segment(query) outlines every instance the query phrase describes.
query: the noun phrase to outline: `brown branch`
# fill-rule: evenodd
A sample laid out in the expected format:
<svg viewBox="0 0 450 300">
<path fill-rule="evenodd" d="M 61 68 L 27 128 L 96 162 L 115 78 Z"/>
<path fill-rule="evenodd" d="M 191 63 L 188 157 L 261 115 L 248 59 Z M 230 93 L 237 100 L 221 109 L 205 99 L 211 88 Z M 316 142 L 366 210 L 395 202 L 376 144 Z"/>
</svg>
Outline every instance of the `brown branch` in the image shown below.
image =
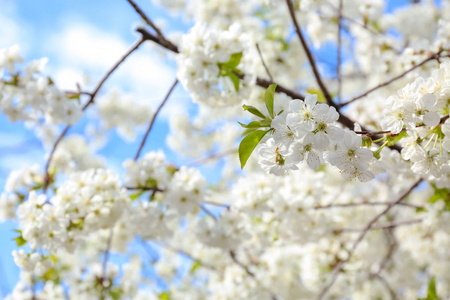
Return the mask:
<svg viewBox="0 0 450 300">
<path fill-rule="evenodd" d="M 141 152 L 143 147 L 144 147 L 145 143 L 150 132 L 151 131 L 157 116 L 169 98 L 171 94 L 176 86 L 178 82 L 178 79 L 176 79 L 170 88 L 164 99 L 157 109 L 152 118 L 147 129 L 146 133 L 145 133 L 140 145 L 134 158 L 135 162 L 139 157 Z"/>
<path fill-rule="evenodd" d="M 350 207 L 367 206 L 387 206 L 392 204 L 392 202 L 360 202 L 358 203 L 350 203 L 334 204 L 330 204 L 322 206 L 315 206 L 314 209 L 319 210 L 323 209 L 336 208 Z M 415 209 L 419 209 L 423 208 L 423 207 L 407 203 L 400 203 L 397 205 L 401 206 L 410 207 Z"/>
<path fill-rule="evenodd" d="M 201 209 L 202 210 L 208 215 L 213 218 L 213 219 L 217 221 L 218 219 L 210 210 L 203 206 L 204 205 L 199 204 L 199 205 Z"/>
<path fill-rule="evenodd" d="M 375 279 L 376 278 L 385 286 L 389 293 L 391 297 L 391 300 L 395 300 L 398 299 L 396 294 L 395 292 L 386 280 L 386 279 L 379 275 L 374 275 Z"/>
<path fill-rule="evenodd" d="M 164 190 L 157 187 L 124 187 L 128 190 L 135 190 L 150 191 L 159 192 L 163 192 Z"/>
<path fill-rule="evenodd" d="M 162 32 L 155 24 L 143 11 L 133 0 L 127 0 L 128 2 L 141 17 L 152 29 L 156 32 L 159 43 L 165 47 L 168 48 L 175 50 L 175 49 L 177 50 L 173 52 L 178 52 L 177 46 L 167 39 Z"/>
<path fill-rule="evenodd" d="M 370 230 L 381 229 L 391 229 L 402 226 L 416 224 L 422 222 L 422 219 L 413 219 L 411 220 L 401 221 L 382 224 L 374 224 L 370 229 Z M 336 232 L 359 232 L 364 231 L 367 229 L 365 228 L 358 229 L 348 228 L 344 228 L 336 230 Z"/>
<path fill-rule="evenodd" d="M 396 200 L 389 205 L 369 221 L 369 222 L 357 238 L 348 254 L 347 258 L 341 261 L 335 265 L 333 269 L 333 273 L 330 279 L 326 284 L 318 296 L 317 299 L 321 300 L 326 295 L 329 290 L 333 285 L 337 279 L 343 267 L 352 257 L 359 245 L 366 235 L 369 230 L 374 226 L 376 222 L 392 208 L 402 202 L 422 181 L 422 179 L 419 179 L 405 192 Z"/>
<path fill-rule="evenodd" d="M 217 267 L 214 266 L 206 263 L 202 262 L 202 260 L 195 257 L 191 254 L 183 250 L 173 247 L 174 246 L 164 244 L 160 242 L 154 241 L 156 240 L 151 240 L 151 242 L 163 248 L 165 248 L 173 252 L 183 256 L 193 261 L 196 261 L 200 262 L 201 266 L 213 270 L 217 270 Z M 141 243 L 145 245 L 148 245 L 144 242 L 146 241 L 141 240 Z"/>
<path fill-rule="evenodd" d="M 106 279 L 107 264 L 109 257 L 110 250 L 112 245 L 113 233 L 113 228 L 110 228 L 110 233 L 107 241 L 107 245 L 105 250 L 104 253 L 104 257 L 102 265 L 101 282 L 102 287 L 100 299 L 105 299 L 105 291 L 112 285 L 107 286 L 104 286 L 104 282 Z"/>
<path fill-rule="evenodd" d="M 412 71 L 420 67 L 430 61 L 440 58 L 442 50 L 440 50 L 440 51 L 429 56 L 421 62 L 417 64 L 400 74 L 376 86 L 357 96 L 351 99 L 346 102 L 339 105 L 339 107 L 343 107 L 357 100 L 362 98 L 375 91 L 382 87 L 386 86 L 403 77 Z"/>
<path fill-rule="evenodd" d="M 188 166 L 193 166 L 205 163 L 211 160 L 219 159 L 229 155 L 237 152 L 237 149 L 231 149 L 220 152 L 214 153 L 212 154 L 197 160 L 191 162 L 185 165 Z"/>
<path fill-rule="evenodd" d="M 332 98 L 325 85 L 322 80 L 321 76 L 317 68 L 315 60 L 305 40 L 300 27 L 297 21 L 295 14 L 294 8 L 292 4 L 291 0 L 286 0 L 286 2 L 290 15 L 292 21 L 294 25 L 295 30 L 302 46 L 306 54 L 314 75 L 317 82 L 328 104 L 332 106 L 335 106 L 332 100 Z"/>
<path fill-rule="evenodd" d="M 127 0 L 127 1 L 141 17 L 156 33 L 160 38 L 165 39 L 165 38 L 160 30 L 153 22 L 143 11 L 133 0 Z"/>
<path fill-rule="evenodd" d="M 85 111 L 89 105 L 93 103 L 97 94 L 103 85 L 106 81 L 112 74 L 127 58 L 145 42 L 145 38 L 141 38 L 140 40 L 133 45 L 131 49 L 124 54 L 102 78 L 93 92 L 89 94 L 90 98 L 88 102 L 82 107 L 82 110 Z M 43 188 L 44 194 L 47 189 L 50 182 L 51 178 L 49 174 L 49 168 L 53 157 L 57 147 L 73 124 L 69 124 L 71 125 L 66 125 L 65 129 L 61 133 L 56 140 L 52 148 L 46 163 L 45 168 L 44 183 Z"/>
<path fill-rule="evenodd" d="M 297 99 L 304 100 L 304 95 L 269 80 L 264 79 L 257 77 L 256 80 L 256 85 L 264 88 L 268 88 L 272 84 L 277 84 L 276 92 L 280 93 L 284 93 L 293 99 Z M 144 28 L 140 27 L 135 30 L 140 33 L 141 33 L 144 39 L 152 41 L 170 51 L 175 53 L 179 53 L 178 47 L 175 45 L 166 45 L 162 42 L 160 38 L 149 32 Z M 352 130 L 355 122 L 340 112 L 338 122 L 339 122 L 346 127 Z M 388 147 L 399 152 L 401 151 L 401 147 L 396 145 Z M 244 74 L 237 74 L 241 80 L 244 78 Z M 335 107 L 338 111 L 338 108 L 334 102 L 331 102 L 333 107 Z M 368 131 L 362 125 L 361 128 L 364 131 Z"/>
<path fill-rule="evenodd" d="M 273 81 L 273 78 L 266 64 L 264 59 L 260 48 L 258 43 L 256 43 L 256 48 L 259 55 L 261 61 L 265 70 L 271 81 Z"/>
</svg>

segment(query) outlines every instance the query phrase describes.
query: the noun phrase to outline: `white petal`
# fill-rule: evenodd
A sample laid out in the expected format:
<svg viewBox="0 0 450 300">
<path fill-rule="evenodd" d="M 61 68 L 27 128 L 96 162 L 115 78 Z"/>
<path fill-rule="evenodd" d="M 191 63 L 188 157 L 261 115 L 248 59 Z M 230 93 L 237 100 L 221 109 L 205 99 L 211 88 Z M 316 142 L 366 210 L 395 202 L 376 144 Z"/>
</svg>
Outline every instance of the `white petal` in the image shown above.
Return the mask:
<svg viewBox="0 0 450 300">
<path fill-rule="evenodd" d="M 311 169 L 316 170 L 319 168 L 320 168 L 321 164 L 319 156 L 316 153 L 312 152 L 308 152 L 307 156 L 307 163 Z"/>
<path fill-rule="evenodd" d="M 317 102 L 317 95 L 315 94 L 307 94 L 305 97 L 305 101 L 306 105 L 310 106 L 311 107 L 315 106 Z"/>
<path fill-rule="evenodd" d="M 429 112 L 424 115 L 423 120 L 424 124 L 428 125 L 429 126 L 436 126 L 439 124 L 440 120 L 440 119 L 439 115 L 435 112 Z"/>
<path fill-rule="evenodd" d="M 330 141 L 328 136 L 326 133 L 322 132 L 319 132 L 314 135 L 314 146 L 322 150 L 326 149 L 330 145 Z"/>
<path fill-rule="evenodd" d="M 299 112 L 304 106 L 305 105 L 303 101 L 299 100 L 293 100 L 295 101 L 291 101 L 291 103 L 289 105 L 290 109 L 294 112 Z"/>
<path fill-rule="evenodd" d="M 340 128 L 333 126 L 327 126 L 327 127 L 326 131 L 329 137 L 330 138 L 335 141 L 338 141 L 342 139 L 344 135 L 344 130 Z"/>
<path fill-rule="evenodd" d="M 428 93 L 427 93 L 422 96 L 421 101 L 423 104 L 423 108 L 425 109 L 429 109 L 433 107 L 436 103 L 437 100 L 435 95 Z"/>
<path fill-rule="evenodd" d="M 357 176 L 358 179 L 362 182 L 367 182 L 375 178 L 374 174 L 371 171 L 367 170 L 366 171 L 358 173 Z"/>
</svg>

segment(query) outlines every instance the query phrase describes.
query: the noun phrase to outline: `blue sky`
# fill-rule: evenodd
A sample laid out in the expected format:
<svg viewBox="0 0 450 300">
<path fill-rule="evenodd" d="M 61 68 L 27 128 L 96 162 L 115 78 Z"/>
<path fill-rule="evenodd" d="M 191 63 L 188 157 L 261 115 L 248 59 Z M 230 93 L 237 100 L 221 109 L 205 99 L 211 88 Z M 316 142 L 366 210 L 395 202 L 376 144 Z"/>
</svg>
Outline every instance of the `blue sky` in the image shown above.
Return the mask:
<svg viewBox="0 0 450 300">
<path fill-rule="evenodd" d="M 86 90 L 92 90 L 92 87 L 109 68 L 134 42 L 140 36 L 133 30 L 143 22 L 125 0 L 68 0 L 60 1 L 0 0 L 0 48 L 6 47 L 16 44 L 20 45 L 26 62 L 43 57 L 50 58 L 45 72 L 52 76 L 60 87 L 74 90 L 76 82 L 81 82 L 84 74 L 89 75 L 93 84 L 86 86 Z M 146 44 L 118 70 L 104 86 L 103 94 L 113 89 L 129 94 L 136 99 L 155 108 L 160 102 L 175 78 L 174 63 L 165 59 L 158 51 L 154 51 L 154 45 Z M 45 151 L 33 134 L 20 123 L 11 124 L 0 113 L 0 185 L 2 186 L 11 169 L 23 167 L 35 163 L 44 165 Z M 157 130 L 153 131 L 144 151 L 162 148 L 168 155 L 169 160 L 179 164 L 184 160 L 172 154 L 165 145 L 165 137 L 168 131 L 167 116 L 175 112 L 196 110 L 192 106 L 187 95 L 179 84 L 172 98 L 155 125 Z M 10 222 L 0 226 L 0 298 L 8 293 L 17 281 L 18 273 L 11 256 L 14 245 L 13 241 L 15 224 Z M 140 141 L 138 137 L 135 142 L 124 145 L 115 133 L 110 133 L 111 143 L 98 153 L 109 159 L 109 166 L 119 171 L 123 160 L 133 156 Z M 179 17 L 168 15 L 162 8 L 152 5 L 149 0 L 137 1 L 146 12 L 167 32 L 185 32 L 190 25 Z M 404 5 L 408 1 L 388 1 L 388 11 L 400 5 Z M 214 181 L 218 178 L 213 169 L 203 169 L 204 174 Z M 82 132 L 84 120 L 69 133 Z"/>
</svg>

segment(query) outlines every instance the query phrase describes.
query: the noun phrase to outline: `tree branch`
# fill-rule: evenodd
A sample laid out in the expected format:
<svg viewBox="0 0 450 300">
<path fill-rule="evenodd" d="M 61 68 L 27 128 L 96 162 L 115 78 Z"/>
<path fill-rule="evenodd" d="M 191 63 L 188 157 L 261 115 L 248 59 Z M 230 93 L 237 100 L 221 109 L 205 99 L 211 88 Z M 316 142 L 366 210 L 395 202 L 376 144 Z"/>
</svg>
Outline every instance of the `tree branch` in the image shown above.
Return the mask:
<svg viewBox="0 0 450 300">
<path fill-rule="evenodd" d="M 289 89 L 283 86 L 269 80 L 264 79 L 257 77 L 256 80 L 256 85 L 264 88 L 268 88 L 272 84 L 277 84 L 276 92 L 280 93 L 280 92 L 284 93 L 293 99 L 297 99 L 304 100 L 304 96 L 294 90 Z M 147 31 L 145 28 L 140 27 L 135 30 L 143 35 L 144 39 L 152 41 L 170 51 L 175 53 L 179 53 L 178 47 L 175 45 L 164 45 L 160 38 Z M 355 122 L 343 114 L 339 112 L 339 117 L 338 121 L 343 125 L 353 131 L 354 124 Z M 402 147 L 395 145 L 393 146 L 389 146 L 389 148 L 400 152 Z M 331 106 L 335 107 L 337 111 L 339 111 L 337 105 L 333 102 L 331 102 Z M 240 79 L 244 78 L 244 74 L 237 74 Z M 360 128 L 364 131 L 369 131 L 362 126 Z"/>
<path fill-rule="evenodd" d="M 420 223 L 424 220 L 421 219 L 414 219 L 410 220 L 394 222 L 393 222 L 382 224 L 374 224 L 370 229 L 370 230 L 381 229 L 392 229 L 400 226 L 411 225 L 415 224 Z M 367 229 L 365 228 L 360 229 L 346 228 L 341 228 L 343 229 L 338 229 L 337 232 L 359 232 L 364 231 Z"/>
<path fill-rule="evenodd" d="M 349 207 L 368 206 L 388 206 L 392 204 L 392 202 L 362 202 L 358 203 L 352 203 L 330 204 L 322 206 L 315 206 L 314 209 L 318 210 L 322 209 L 337 208 Z M 419 209 L 423 208 L 423 207 L 407 203 L 400 203 L 397 205 L 401 206 L 410 207 L 415 209 Z"/>
<path fill-rule="evenodd" d="M 270 81 L 273 81 L 273 78 L 266 64 L 264 59 L 260 48 L 258 43 L 256 43 L 256 48 L 258 53 L 260 57 L 260 59 L 263 65 L 266 72 L 270 79 Z"/>
<path fill-rule="evenodd" d="M 145 38 L 141 38 L 140 40 L 133 45 L 131 49 L 124 54 L 113 66 L 104 76 L 100 81 L 94 91 L 90 94 L 90 98 L 88 102 L 81 108 L 84 112 L 94 101 L 97 94 L 105 82 L 120 65 L 136 50 L 145 42 Z M 66 125 L 65 129 L 61 133 L 56 140 L 52 148 L 46 163 L 45 168 L 44 183 L 43 188 L 44 194 L 48 187 L 49 181 L 50 183 L 51 178 L 49 174 L 49 168 L 53 157 L 57 147 L 67 133 L 70 128 L 71 128 L 72 124 L 70 125 Z"/>
<path fill-rule="evenodd" d="M 178 79 L 176 79 L 170 88 L 164 99 L 155 112 L 150 122 L 148 127 L 135 156 L 134 158 L 135 162 L 139 157 L 143 147 L 144 147 L 146 141 L 149 134 L 152 129 L 152 128 L 157 116 L 169 98 L 171 94 L 176 86 L 178 82 Z"/>
<path fill-rule="evenodd" d="M 302 46 L 306 54 L 314 75 L 317 82 L 327 102 L 331 106 L 335 106 L 332 100 L 332 98 L 325 85 L 322 80 L 321 76 L 318 70 L 316 65 L 315 60 L 305 40 L 300 27 L 295 16 L 294 8 L 292 4 L 291 0 L 285 0 L 296 32 Z"/>
<path fill-rule="evenodd" d="M 386 86 L 403 77 L 412 71 L 432 60 L 439 59 L 441 56 L 442 50 L 440 50 L 440 51 L 431 55 L 418 64 L 417 64 L 400 74 L 376 86 L 357 96 L 351 99 L 346 102 L 339 105 L 339 107 L 343 107 L 357 100 L 362 98 L 375 91 L 382 87 Z"/>
<path fill-rule="evenodd" d="M 374 226 L 377 221 L 393 207 L 397 205 L 401 202 L 421 183 L 423 179 L 419 179 L 405 192 L 396 200 L 389 205 L 369 221 L 369 222 L 358 237 L 354 243 L 351 249 L 348 254 L 347 258 L 339 262 L 333 269 L 332 275 L 330 279 L 320 293 L 317 298 L 317 299 L 321 300 L 326 295 L 329 290 L 333 285 L 337 279 L 343 267 L 352 257 L 359 245 L 366 235 L 369 230 Z"/>
</svg>

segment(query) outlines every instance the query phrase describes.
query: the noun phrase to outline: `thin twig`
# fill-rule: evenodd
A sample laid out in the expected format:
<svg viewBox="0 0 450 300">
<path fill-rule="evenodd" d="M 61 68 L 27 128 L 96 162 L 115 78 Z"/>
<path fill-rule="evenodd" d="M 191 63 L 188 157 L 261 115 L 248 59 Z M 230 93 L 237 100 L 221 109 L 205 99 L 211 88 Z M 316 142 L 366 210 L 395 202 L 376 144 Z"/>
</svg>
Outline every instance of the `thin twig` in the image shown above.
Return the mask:
<svg viewBox="0 0 450 300">
<path fill-rule="evenodd" d="M 127 0 L 127 1 L 141 17 L 156 33 L 159 38 L 161 39 L 162 43 L 170 47 L 174 46 L 172 42 L 171 42 L 165 37 L 161 31 L 155 24 L 143 11 L 133 0 Z"/>
<path fill-rule="evenodd" d="M 398 227 L 407 225 L 411 225 L 419 223 L 423 221 L 422 219 L 414 219 L 410 220 L 394 222 L 393 222 L 382 224 L 374 224 L 370 229 L 370 230 L 381 229 L 392 229 Z M 359 232 L 364 231 L 367 229 L 365 228 L 356 229 L 352 228 L 344 228 L 336 230 L 336 232 Z"/>
<path fill-rule="evenodd" d="M 220 152 L 214 153 L 205 157 L 191 162 L 186 165 L 187 166 L 193 166 L 201 164 L 208 162 L 212 160 L 223 158 L 223 157 L 237 152 L 237 149 L 231 149 Z"/>
<path fill-rule="evenodd" d="M 102 265 L 101 282 L 102 288 L 103 286 L 101 293 L 102 293 L 100 299 L 105 299 L 105 292 L 110 286 L 110 285 L 105 287 L 104 284 L 104 282 L 106 279 L 107 264 L 108 262 L 110 250 L 112 245 L 113 233 L 113 228 L 110 228 L 110 233 L 107 241 L 107 245 L 105 250 L 104 253 L 104 257 Z"/>
<path fill-rule="evenodd" d="M 366 235 L 369 230 L 374 226 L 376 222 L 392 208 L 404 200 L 422 181 L 422 179 L 419 179 L 405 192 L 396 200 L 389 205 L 369 221 L 369 222 L 358 237 L 354 243 L 351 249 L 348 254 L 347 258 L 341 261 L 335 265 L 333 269 L 333 273 L 330 279 L 324 287 L 318 296 L 317 299 L 321 300 L 326 295 L 329 290 L 333 285 L 337 279 L 343 267 L 352 257 L 359 245 Z"/>
<path fill-rule="evenodd" d="M 356 203 L 341 203 L 335 204 L 331 203 L 331 204 L 320 206 L 315 206 L 314 209 L 318 210 L 322 209 L 337 208 L 351 207 L 368 206 L 387 206 L 392 204 L 392 202 L 360 202 Z M 424 207 L 408 203 L 400 203 L 397 205 L 401 206 L 410 207 L 416 209 L 420 209 Z"/>
<path fill-rule="evenodd" d="M 127 58 L 145 42 L 145 39 L 142 37 L 139 41 L 134 44 L 130 50 L 125 53 L 113 66 L 104 76 L 100 81 L 95 89 L 90 95 L 90 99 L 82 108 L 83 111 L 85 111 L 89 105 L 93 103 L 97 94 L 103 85 L 106 81 L 112 74 Z M 52 148 L 46 163 L 45 168 L 44 183 L 43 188 L 44 194 L 48 187 L 49 181 L 50 183 L 51 178 L 49 174 L 49 168 L 53 157 L 57 147 L 73 124 L 67 125 L 56 140 Z"/>
<path fill-rule="evenodd" d="M 128 190 L 139 190 L 148 191 L 163 192 L 164 190 L 157 187 L 124 187 Z"/>
<path fill-rule="evenodd" d="M 297 21 L 295 14 L 294 8 L 292 4 L 291 0 L 286 0 L 286 2 L 290 15 L 292 21 L 294 25 L 295 30 L 302 46 L 306 54 L 311 67 L 315 78 L 328 104 L 331 105 L 333 104 L 332 98 L 328 90 L 323 82 L 320 74 L 317 68 L 315 60 L 305 40 L 300 27 Z"/>
<path fill-rule="evenodd" d="M 208 209 L 204 206 L 200 204 L 199 205 L 200 207 L 204 212 L 215 220 L 218 220 L 218 218 Z"/>
<path fill-rule="evenodd" d="M 204 204 L 216 206 L 220 207 L 229 208 L 230 208 L 230 205 L 228 204 L 221 203 L 209 201 L 207 200 L 203 200 L 202 203 Z"/>
<path fill-rule="evenodd" d="M 265 70 L 271 81 L 273 81 L 273 78 L 269 70 L 267 65 L 266 64 L 261 51 L 260 47 L 258 43 L 256 43 L 256 48 L 260 57 L 260 59 L 263 65 Z"/>
<path fill-rule="evenodd" d="M 342 98 L 342 78 L 341 73 L 342 55 L 341 50 L 342 52 L 342 31 L 341 33 L 342 27 L 342 16 L 343 4 L 343 0 L 339 0 L 338 17 L 338 24 L 337 45 L 337 65 L 336 69 L 338 80 L 338 102 L 341 103 L 343 99 Z"/>
<path fill-rule="evenodd" d="M 171 94 L 176 86 L 178 82 L 178 79 L 176 79 L 170 88 L 164 99 L 159 106 L 153 116 L 151 120 L 147 129 L 146 133 L 145 133 L 140 145 L 134 158 L 135 162 L 139 157 L 141 152 L 144 146 L 148 136 L 152 129 L 152 128 L 157 116 L 169 98 Z"/>
<path fill-rule="evenodd" d="M 362 98 L 375 91 L 382 87 L 386 86 L 403 77 L 412 71 L 420 67 L 428 62 L 439 58 L 442 51 L 442 50 L 429 56 L 421 62 L 413 66 L 407 70 L 400 74 L 376 86 L 357 96 L 351 99 L 346 102 L 339 105 L 339 107 L 343 107 L 357 100 Z"/>
<path fill-rule="evenodd" d="M 376 273 L 372 274 L 375 276 L 380 276 L 380 275 L 388 265 L 389 261 L 391 260 L 394 253 L 397 248 L 398 245 L 392 233 L 392 228 L 388 228 L 386 229 L 385 230 L 385 235 L 389 243 L 389 248 L 386 255 L 381 262 L 379 267 Z"/>
<path fill-rule="evenodd" d="M 204 267 L 208 268 L 212 270 L 217 270 L 217 267 L 214 266 L 206 263 L 202 262 L 202 260 L 183 250 L 173 247 L 173 246 L 161 243 L 154 240 L 151 240 L 151 242 L 161 247 L 169 250 L 173 252 L 183 256 L 193 261 L 197 261 L 200 262 L 201 266 Z M 146 245 L 145 241 L 141 241 L 142 243 Z"/>
<path fill-rule="evenodd" d="M 153 22 L 143 11 L 133 0 L 127 0 L 127 1 L 141 17 L 156 33 L 158 36 L 163 38 L 162 32 L 160 30 Z"/>
<path fill-rule="evenodd" d="M 238 260 L 236 254 L 234 250 L 230 250 L 229 253 L 230 256 L 234 263 L 235 263 L 243 269 L 249 276 L 253 278 L 258 282 L 258 280 L 254 273 L 252 271 L 251 272 L 247 266 Z M 272 300 L 277 300 L 277 296 L 270 291 L 269 290 L 265 290 L 270 294 Z"/>
<path fill-rule="evenodd" d="M 379 275 L 374 275 L 375 279 L 376 278 L 385 286 L 389 293 L 391 297 L 391 300 L 395 300 L 398 299 L 397 296 L 395 292 L 389 284 L 386 279 Z"/>
</svg>

